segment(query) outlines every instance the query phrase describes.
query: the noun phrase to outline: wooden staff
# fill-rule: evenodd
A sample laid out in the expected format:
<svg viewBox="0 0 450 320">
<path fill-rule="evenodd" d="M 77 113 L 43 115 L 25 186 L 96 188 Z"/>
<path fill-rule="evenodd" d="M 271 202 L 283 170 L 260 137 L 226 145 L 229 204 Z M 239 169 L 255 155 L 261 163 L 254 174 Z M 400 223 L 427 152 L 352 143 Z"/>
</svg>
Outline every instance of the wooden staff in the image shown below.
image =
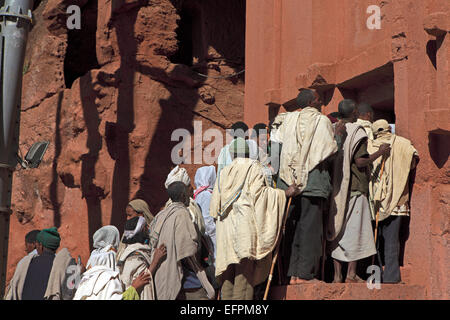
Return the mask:
<svg viewBox="0 0 450 320">
<path fill-rule="evenodd" d="M 288 203 L 283 221 L 282 228 L 282 230 L 278 239 L 277 242 L 274 257 L 273 255 L 272 263 L 267 283 L 263 300 L 267 300 L 267 298 L 273 274 L 275 264 L 277 260 L 281 241 L 281 236 L 284 232 L 285 227 L 288 215 L 289 209 L 291 203 L 292 197 L 290 197 L 288 201 Z"/>
<path fill-rule="evenodd" d="M 375 242 L 375 246 L 377 247 L 377 240 L 378 230 L 379 218 L 380 208 L 379 206 L 377 211 L 376 218 L 375 234 L 374 238 Z M 386 159 L 384 158 L 383 158 L 380 171 L 380 188 L 381 186 L 381 181 L 384 170 L 385 163 Z M 373 256 L 372 259 L 372 265 L 374 264 L 375 256 Z M 378 249 L 377 250 L 378 252 Z"/>
</svg>

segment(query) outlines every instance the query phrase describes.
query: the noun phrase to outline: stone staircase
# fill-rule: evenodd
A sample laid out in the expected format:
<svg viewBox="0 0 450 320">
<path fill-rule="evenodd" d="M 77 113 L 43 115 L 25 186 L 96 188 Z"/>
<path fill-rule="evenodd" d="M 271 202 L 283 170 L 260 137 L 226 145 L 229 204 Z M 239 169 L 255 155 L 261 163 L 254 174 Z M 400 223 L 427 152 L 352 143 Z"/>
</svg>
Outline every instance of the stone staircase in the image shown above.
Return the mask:
<svg viewBox="0 0 450 320">
<path fill-rule="evenodd" d="M 340 284 L 326 283 L 310 283 L 305 284 L 280 286 L 275 286 L 271 288 L 269 298 L 271 300 L 421 300 L 426 299 L 426 291 L 424 287 L 418 285 L 398 284 L 381 284 L 381 289 L 369 289 L 366 283 L 350 284 L 344 283 Z"/>
</svg>

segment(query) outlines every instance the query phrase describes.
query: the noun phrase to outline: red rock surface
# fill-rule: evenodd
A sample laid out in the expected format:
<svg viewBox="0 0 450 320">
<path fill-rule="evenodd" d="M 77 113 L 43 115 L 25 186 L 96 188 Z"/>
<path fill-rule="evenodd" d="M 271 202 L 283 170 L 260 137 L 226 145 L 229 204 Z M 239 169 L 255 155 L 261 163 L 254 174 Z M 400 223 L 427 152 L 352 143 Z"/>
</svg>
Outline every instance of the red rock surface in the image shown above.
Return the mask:
<svg viewBox="0 0 450 320">
<path fill-rule="evenodd" d="M 215 77 L 232 74 L 244 69 L 245 27 L 245 2 L 241 0 L 203 2 L 197 6 L 195 1 L 168 0 L 134 1 L 42 0 L 34 11 L 35 24 L 30 34 L 25 61 L 23 82 L 20 145 L 22 153 L 37 140 L 50 140 L 50 145 L 39 169 L 17 171 L 14 176 L 7 276 L 9 280 L 19 259 L 24 255 L 24 235 L 31 230 L 57 226 L 62 238 L 61 246 L 68 248 L 74 257 L 80 255 L 85 263 L 89 255 L 91 236 L 101 225 L 114 224 L 121 229 L 125 220 L 124 212 L 128 201 L 136 197 L 143 198 L 148 202 L 153 213 L 157 213 L 167 199 L 164 186 L 165 179 L 173 164 L 170 157 L 172 147 L 179 142 L 170 142 L 173 129 L 185 128 L 193 134 L 193 120 L 200 120 L 204 129 L 215 128 L 222 130 L 243 117 L 244 79 L 242 75 L 227 79 L 203 78 L 195 72 Z M 181 46 L 177 39 L 178 24 L 188 20 L 193 12 L 195 17 L 192 24 L 193 66 L 182 64 L 173 57 Z M 72 4 L 78 4 L 82 10 L 81 30 L 67 30 L 65 9 Z M 198 165 L 186 165 L 192 180 Z M 183 28 L 188 34 L 192 31 L 188 22 Z"/>
<path fill-rule="evenodd" d="M 170 134 L 173 129 L 183 127 L 193 131 L 192 120 L 199 119 L 205 128 L 215 127 L 222 128 L 243 117 L 249 125 L 262 121 L 266 122 L 296 96 L 299 88 L 313 84 L 337 84 L 341 87 L 328 93 L 331 100 L 324 112 L 335 111 L 342 96 L 369 100 L 377 106 L 378 117 L 395 117 L 397 133 L 411 140 L 419 152 L 421 160 L 416 173 L 412 199 L 412 219 L 406 231 L 402 276 L 407 285 L 387 286 L 378 291 L 370 291 L 363 285 L 317 285 L 274 288 L 273 297 L 292 299 L 448 299 L 450 295 L 449 265 L 450 180 L 449 141 L 450 43 L 448 22 L 450 1 L 444 0 L 360 0 L 329 1 L 325 0 L 248 0 L 246 10 L 244 0 L 204 0 L 199 9 L 189 0 L 149 0 L 93 1 L 43 0 L 35 11 L 36 24 L 31 33 L 25 62 L 20 143 L 23 151 L 38 139 L 49 139 L 51 143 L 40 169 L 15 172 L 8 263 L 8 279 L 12 274 L 16 263 L 23 254 L 24 234 L 33 229 L 58 225 L 63 238 L 62 244 L 85 261 L 88 257 L 90 236 L 102 224 L 122 225 L 124 208 L 128 200 L 136 196 L 144 197 L 155 213 L 165 201 L 163 183 L 170 166 Z M 195 32 L 194 67 L 174 63 L 168 58 L 179 50 L 176 39 L 177 11 L 184 4 L 186 13 L 194 11 L 201 19 L 192 25 L 195 30 L 204 30 L 203 36 Z M 82 34 L 65 28 L 65 7 L 76 2 L 83 7 Z M 243 76 L 225 80 L 205 79 L 192 73 L 194 69 L 215 76 L 239 71 L 243 68 L 244 34 L 246 67 L 245 100 Z M 368 5 L 380 5 L 382 13 L 381 30 L 367 30 Z M 197 165 L 187 167 L 192 178 Z"/>
<path fill-rule="evenodd" d="M 250 125 L 262 121 L 266 122 L 290 103 L 296 97 L 299 88 L 319 83 L 332 85 L 327 94 L 331 101 L 323 110 L 326 114 L 337 110 L 337 104 L 345 96 L 359 101 L 367 100 L 376 107 L 378 117 L 395 119 L 397 133 L 411 140 L 419 153 L 421 160 L 416 171 L 411 203 L 412 208 L 410 224 L 403 233 L 406 244 L 404 252 L 402 273 L 407 285 L 420 286 L 425 289 L 425 298 L 446 299 L 450 298 L 450 280 L 449 276 L 450 258 L 450 164 L 448 160 L 450 151 L 450 39 L 449 30 L 450 2 L 445 0 L 400 0 L 396 1 L 350 0 L 335 1 L 319 0 L 312 1 L 306 0 L 291 1 L 271 0 L 267 1 L 247 0 L 246 70 L 244 118 Z M 369 30 L 365 24 L 369 16 L 366 12 L 369 5 L 378 5 L 381 9 L 381 29 Z M 297 289 L 293 289 L 294 297 L 311 298 L 320 298 L 320 294 L 305 289 L 299 293 Z M 416 298 L 414 290 L 410 288 L 401 298 Z M 326 289 L 319 290 L 331 298 L 339 296 Z M 381 290 L 378 296 L 382 298 L 385 291 Z M 358 296 L 346 295 L 347 299 Z M 345 286 L 338 290 L 348 290 Z"/>
<path fill-rule="evenodd" d="M 369 289 L 366 284 L 335 284 L 323 283 L 321 284 L 313 284 L 295 285 L 274 287 L 271 291 L 269 298 L 276 300 L 364 300 L 421 300 L 426 299 L 426 293 L 424 287 L 417 285 L 385 285 L 382 284 L 379 289 Z"/>
</svg>

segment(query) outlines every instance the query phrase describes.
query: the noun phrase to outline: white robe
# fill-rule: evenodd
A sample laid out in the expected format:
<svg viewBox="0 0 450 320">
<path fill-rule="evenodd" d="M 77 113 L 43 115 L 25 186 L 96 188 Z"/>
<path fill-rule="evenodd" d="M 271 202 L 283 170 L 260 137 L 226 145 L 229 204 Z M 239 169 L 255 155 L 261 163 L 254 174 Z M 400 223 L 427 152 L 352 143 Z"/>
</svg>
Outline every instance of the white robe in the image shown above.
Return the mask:
<svg viewBox="0 0 450 320">
<path fill-rule="evenodd" d="M 122 294 L 124 290 L 124 286 L 119 277 L 119 272 L 111 270 L 108 266 L 98 265 L 91 268 L 84 273 L 74 297 L 73 300 L 122 300 Z"/>
<path fill-rule="evenodd" d="M 333 127 L 329 119 L 313 107 L 307 107 L 298 112 L 298 111 L 287 113 L 282 124 L 279 128 L 278 137 L 282 144 L 279 175 L 282 180 L 288 185 L 295 183 L 302 192 L 307 186 L 309 172 L 319 164 L 338 151 L 337 144 L 334 137 Z"/>
<path fill-rule="evenodd" d="M 248 279 L 252 285 L 257 285 L 267 278 L 270 266 L 271 254 L 276 244 L 280 232 L 286 200 L 284 191 L 269 187 L 261 164 L 255 160 L 240 158 L 236 158 L 230 165 L 223 169 L 214 187 L 210 207 L 210 215 L 216 219 L 217 254 L 216 259 L 216 277 L 218 277 L 227 269 L 228 265 L 240 263 L 243 258 L 257 261 L 253 279 Z"/>
</svg>

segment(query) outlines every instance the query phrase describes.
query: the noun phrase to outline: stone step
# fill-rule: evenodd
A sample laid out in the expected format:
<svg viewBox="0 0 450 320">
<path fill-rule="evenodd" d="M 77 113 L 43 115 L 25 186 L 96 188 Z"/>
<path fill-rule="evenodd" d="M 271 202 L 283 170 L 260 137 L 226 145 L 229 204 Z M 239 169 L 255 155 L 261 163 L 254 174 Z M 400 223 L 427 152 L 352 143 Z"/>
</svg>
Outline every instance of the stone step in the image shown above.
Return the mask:
<svg viewBox="0 0 450 320">
<path fill-rule="evenodd" d="M 269 299 L 274 300 L 421 300 L 426 299 L 426 291 L 424 287 L 418 285 L 398 284 L 381 284 L 381 289 L 369 289 L 366 283 L 351 284 L 341 283 L 343 284 L 321 283 L 304 284 L 283 286 L 273 286 L 270 291 Z"/>
</svg>

